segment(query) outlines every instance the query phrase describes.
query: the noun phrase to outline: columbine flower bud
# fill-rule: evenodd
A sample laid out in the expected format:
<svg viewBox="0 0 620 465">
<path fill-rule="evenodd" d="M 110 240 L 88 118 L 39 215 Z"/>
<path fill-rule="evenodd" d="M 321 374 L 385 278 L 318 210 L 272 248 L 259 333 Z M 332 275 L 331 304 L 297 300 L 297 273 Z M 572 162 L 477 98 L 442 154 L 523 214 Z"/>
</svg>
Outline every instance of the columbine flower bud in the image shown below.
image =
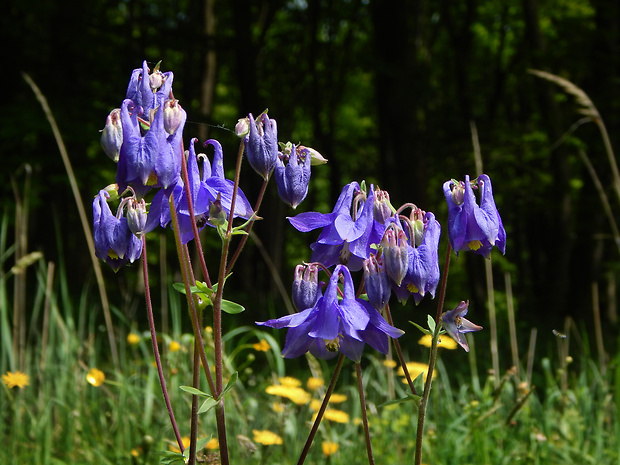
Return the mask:
<svg viewBox="0 0 620 465">
<path fill-rule="evenodd" d="M 163 116 L 164 122 L 164 129 L 168 134 L 173 135 L 176 131 L 180 125 L 184 118 L 183 110 L 178 102 L 175 98 L 174 100 L 166 100 L 164 104 L 164 112 Z"/>
<path fill-rule="evenodd" d="M 453 179 L 452 181 L 454 184 L 454 188 L 453 186 L 451 194 L 453 200 L 456 205 L 462 205 L 464 201 L 465 188 L 465 184 L 461 181 L 462 182 L 459 182 Z"/>
<path fill-rule="evenodd" d="M 295 209 L 306 197 L 311 173 L 310 165 L 311 165 L 310 154 L 308 150 L 297 150 L 296 145 L 291 145 L 290 157 L 286 152 L 279 155 L 276 160 L 275 175 L 275 179 L 277 186 L 278 194 L 283 201 Z"/>
<path fill-rule="evenodd" d="M 417 247 L 421 245 L 424 237 L 425 229 L 425 218 L 426 212 L 416 207 L 412 209 L 410 216 L 410 222 L 412 229 L 414 239 L 413 242 L 414 242 L 413 246 Z"/>
<path fill-rule="evenodd" d="M 387 275 L 382 265 L 377 259 L 373 253 L 369 258 L 365 260 L 363 264 L 364 274 L 364 280 L 366 291 L 370 304 L 376 309 L 380 311 L 389 301 L 391 294 L 391 289 Z"/>
<path fill-rule="evenodd" d="M 141 238 L 144 233 L 146 228 L 147 218 L 146 204 L 144 198 L 138 201 L 134 198 L 130 198 L 127 204 L 127 223 L 130 230 L 136 237 Z"/>
<path fill-rule="evenodd" d="M 318 283 L 318 267 L 313 264 L 308 265 L 297 265 L 295 269 L 295 276 L 292 289 L 292 296 L 294 305 L 298 311 L 302 311 L 306 309 L 314 306 L 320 296 L 320 291 Z"/>
<path fill-rule="evenodd" d="M 235 133 L 238 137 L 242 138 L 244 137 L 249 133 L 250 129 L 249 123 L 249 119 L 250 118 L 247 117 L 239 119 L 235 127 Z"/>
<path fill-rule="evenodd" d="M 114 162 L 118 162 L 121 147 L 123 140 L 123 135 L 121 122 L 120 109 L 113 109 L 106 119 L 106 124 L 104 128 L 101 132 L 101 144 L 104 151 Z"/>
<path fill-rule="evenodd" d="M 385 221 L 392 216 L 393 212 L 392 211 L 388 192 L 377 189 L 375 191 L 375 200 L 373 206 L 373 214 L 374 220 L 381 224 L 385 224 Z"/>
<path fill-rule="evenodd" d="M 245 148 L 248 160 L 253 169 L 265 179 L 268 179 L 275 166 L 278 155 L 277 130 L 277 124 L 275 120 L 269 118 L 266 113 L 262 113 L 256 122 L 251 113 L 249 116 L 249 132 L 245 137 Z"/>
<path fill-rule="evenodd" d="M 298 149 L 301 150 L 306 150 L 310 153 L 311 157 L 311 165 L 313 166 L 325 164 L 329 161 L 326 159 L 316 150 L 315 149 L 303 146 L 299 146 Z"/>
<path fill-rule="evenodd" d="M 160 60 L 156 65 L 153 71 L 149 76 L 149 84 L 152 91 L 155 92 L 162 86 L 166 79 L 166 77 L 159 69 L 161 64 Z"/>
<path fill-rule="evenodd" d="M 409 265 L 408 247 L 406 233 L 399 227 L 389 227 L 386 231 L 381 242 L 382 251 L 387 274 L 391 277 L 399 287 L 407 273 Z"/>
</svg>

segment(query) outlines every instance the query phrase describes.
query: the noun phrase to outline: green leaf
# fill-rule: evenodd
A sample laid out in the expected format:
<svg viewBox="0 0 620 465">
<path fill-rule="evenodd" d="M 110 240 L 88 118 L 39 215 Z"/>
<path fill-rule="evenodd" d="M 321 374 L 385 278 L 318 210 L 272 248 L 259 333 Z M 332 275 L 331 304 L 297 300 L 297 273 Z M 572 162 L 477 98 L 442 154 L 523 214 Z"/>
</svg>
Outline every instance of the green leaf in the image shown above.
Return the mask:
<svg viewBox="0 0 620 465">
<path fill-rule="evenodd" d="M 196 446 L 196 450 L 198 451 L 202 450 L 211 439 L 213 435 L 209 435 L 208 437 L 200 438 L 197 439 Z"/>
<path fill-rule="evenodd" d="M 245 308 L 239 304 L 226 300 L 222 299 L 221 308 L 221 310 L 229 314 L 237 314 L 242 312 L 246 309 Z"/>
<path fill-rule="evenodd" d="M 435 331 L 436 326 L 435 321 L 431 315 L 429 314 L 427 318 L 428 326 L 430 330 L 431 333 L 434 333 Z"/>
<path fill-rule="evenodd" d="M 415 402 L 417 408 L 417 405 L 418 407 L 421 400 L 421 396 L 410 394 L 407 397 L 390 401 L 384 403 L 379 405 L 379 408 L 391 405 L 404 403 L 407 402 Z"/>
<path fill-rule="evenodd" d="M 225 394 L 233 388 L 236 383 L 238 379 L 238 372 L 234 372 L 231 376 L 227 384 L 224 388 L 221 394 L 218 398 L 218 400 L 222 398 Z"/>
<path fill-rule="evenodd" d="M 182 385 L 181 387 L 180 385 L 180 389 L 193 395 L 197 395 L 203 397 L 212 398 L 212 396 L 211 395 L 204 392 L 191 386 L 186 386 Z"/>
<path fill-rule="evenodd" d="M 414 387 L 417 393 L 418 392 L 423 392 L 424 388 L 424 371 L 417 376 L 413 382 Z"/>
<path fill-rule="evenodd" d="M 427 334 L 432 336 L 432 332 L 427 329 L 422 327 L 416 323 L 412 321 L 409 321 L 409 323 L 410 323 L 420 330 L 422 333 Z"/>
<path fill-rule="evenodd" d="M 164 451 L 157 454 L 161 456 L 159 463 L 164 465 L 168 465 L 176 463 L 185 463 L 185 457 L 180 453 L 168 451 Z"/>
<path fill-rule="evenodd" d="M 211 397 L 208 397 L 203 403 L 200 407 L 198 411 L 198 415 L 204 413 L 208 411 L 217 405 L 218 401 Z"/>
<path fill-rule="evenodd" d="M 175 290 L 183 294 L 186 294 L 184 283 L 173 283 L 172 285 Z"/>
</svg>

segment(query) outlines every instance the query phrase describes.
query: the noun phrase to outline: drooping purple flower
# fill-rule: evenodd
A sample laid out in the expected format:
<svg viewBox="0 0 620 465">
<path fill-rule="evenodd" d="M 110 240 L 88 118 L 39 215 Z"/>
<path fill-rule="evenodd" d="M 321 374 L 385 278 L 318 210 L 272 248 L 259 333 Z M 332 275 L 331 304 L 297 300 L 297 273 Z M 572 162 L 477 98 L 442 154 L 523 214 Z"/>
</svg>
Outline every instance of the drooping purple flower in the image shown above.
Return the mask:
<svg viewBox="0 0 620 465">
<path fill-rule="evenodd" d="M 284 358 L 294 358 L 309 352 L 319 358 L 326 359 L 334 358 L 339 351 L 355 362 L 359 363 L 365 342 L 381 353 L 387 353 L 389 343 L 388 336 L 395 338 L 403 334 L 402 331 L 389 325 L 377 311 L 367 302 L 361 299 L 356 299 L 354 285 L 348 268 L 343 265 L 337 265 L 331 277 L 324 294 L 313 307 L 295 314 L 264 322 L 257 322 L 257 324 L 280 329 L 285 327 L 289 328 L 282 354 Z M 338 301 L 338 281 L 343 277 L 342 300 Z"/>
<path fill-rule="evenodd" d="M 454 340 L 467 352 L 469 352 L 469 347 L 466 339 L 464 333 L 482 330 L 483 328 L 475 324 L 464 318 L 468 311 L 469 301 L 461 301 L 454 310 L 444 312 L 441 316 L 441 320 L 443 327 Z"/>
<path fill-rule="evenodd" d="M 488 258 L 494 244 L 504 255 L 506 243 L 506 235 L 501 218 L 495 204 L 490 177 L 484 174 L 470 183 L 469 176 L 465 176 L 465 182 L 458 182 L 454 180 L 446 181 L 443 186 L 444 194 L 448 205 L 449 215 L 448 229 L 451 246 L 458 255 L 459 251 L 473 251 Z M 477 204 L 472 186 L 480 190 L 480 205 Z"/>
<path fill-rule="evenodd" d="M 205 155 L 196 155 L 194 145 L 197 139 L 192 139 L 188 153 L 187 165 L 190 196 L 197 225 L 199 232 L 207 225 L 213 226 L 209 216 L 210 210 L 215 203 L 228 216 L 232 204 L 233 182 L 225 178 L 223 166 L 223 153 L 221 145 L 213 139 L 207 141 L 204 145 L 212 145 L 215 150 L 212 165 Z M 186 191 L 181 178 L 171 191 L 174 196 L 175 208 L 177 212 L 182 243 L 186 243 L 194 238 Z M 167 226 L 171 219 L 168 200 L 170 193 L 162 189 L 153 197 L 146 230 L 151 230 L 159 224 L 163 227 Z M 249 219 L 253 213 L 252 207 L 242 191 L 238 188 L 235 204 L 235 212 L 234 217 Z M 203 171 L 201 176 L 198 166 L 198 158 L 203 159 Z"/>
<path fill-rule="evenodd" d="M 311 155 L 308 149 L 303 148 L 299 149 L 293 144 L 290 150 L 290 154 L 286 152 L 280 153 L 276 160 L 275 173 L 275 179 L 279 197 L 286 203 L 295 209 L 306 197 L 308 190 L 308 186 L 311 174 Z"/>
<path fill-rule="evenodd" d="M 318 268 L 316 264 L 311 264 L 307 265 L 297 265 L 295 269 L 295 275 L 292 287 L 292 298 L 295 308 L 300 311 L 313 307 L 321 295 L 320 287 L 318 281 Z"/>
<path fill-rule="evenodd" d="M 373 210 L 375 193 L 372 185 L 369 191 L 368 197 L 360 190 L 357 182 L 352 182 L 344 187 L 331 214 L 323 214 L 315 212 L 302 213 L 293 217 L 288 218 L 291 224 L 299 231 L 306 232 L 322 227 L 322 231 L 316 242 L 311 245 L 313 252 L 311 260 L 329 267 L 339 263 L 344 264 L 352 271 L 361 270 L 363 262 L 373 251 L 371 244 L 378 244 L 386 227 L 374 219 Z"/>
<path fill-rule="evenodd" d="M 253 169 L 266 180 L 274 169 L 278 155 L 277 126 L 276 120 L 269 118 L 266 113 L 262 113 L 256 122 L 253 116 L 249 113 L 249 131 L 245 137 L 245 149 L 248 160 Z"/>
<path fill-rule="evenodd" d="M 382 258 L 378 259 L 373 253 L 369 258 L 365 260 L 363 264 L 364 274 L 364 284 L 368 300 L 373 307 L 378 310 L 382 310 L 389 301 L 391 294 L 391 289 L 388 277 L 382 262 Z"/>
<path fill-rule="evenodd" d="M 142 67 L 133 70 L 127 90 L 126 95 L 126 99 L 131 99 L 134 103 L 134 107 L 141 107 L 146 115 L 153 109 L 164 103 L 164 101 L 171 98 L 170 94 L 172 89 L 173 77 L 173 73 L 169 72 L 163 73 L 159 71 L 159 62 L 152 73 L 149 75 L 149 69 L 145 60 Z"/>
<path fill-rule="evenodd" d="M 137 116 L 140 112 L 131 99 L 125 99 L 121 107 L 121 122 L 123 130 L 123 140 L 119 156 L 117 174 L 117 182 L 121 191 L 130 185 L 138 196 L 143 196 L 151 187 L 162 187 L 166 189 L 174 185 L 179 178 L 182 153 L 182 134 L 187 114 L 182 110 L 176 131 L 171 135 L 167 134 L 164 127 L 163 108 L 159 106 L 155 111 L 148 130 L 143 136 Z"/>
<path fill-rule="evenodd" d="M 93 227 L 96 256 L 107 263 L 115 272 L 128 262 L 132 262 L 140 257 L 142 249 L 142 242 L 133 234 L 129 228 L 127 220 L 122 214 L 123 208 L 124 207 L 120 206 L 116 216 L 112 213 L 107 201 L 109 194 L 105 189 L 100 191 L 93 201 Z"/>
<path fill-rule="evenodd" d="M 101 132 L 101 137 L 100 141 L 105 154 L 115 162 L 118 162 L 121 146 L 122 146 L 123 138 L 122 128 L 120 114 L 120 109 L 116 109 L 112 110 L 106 119 L 106 123 L 104 128 Z"/>
<path fill-rule="evenodd" d="M 401 285 L 403 280 L 407 273 L 409 265 L 409 251 L 411 248 L 408 243 L 407 237 L 404 231 L 396 223 L 392 223 L 387 227 L 381 242 L 381 249 L 386 271 L 388 276 L 393 279 L 397 286 Z"/>
<path fill-rule="evenodd" d="M 438 258 L 438 249 L 441 227 L 433 213 L 414 208 L 409 222 L 410 244 L 414 245 L 408 247 L 408 268 L 405 278 L 400 286 L 394 285 L 393 289 L 400 302 L 404 304 L 412 295 L 417 305 L 428 292 L 434 299 L 436 289 L 440 279 L 440 272 Z"/>
</svg>

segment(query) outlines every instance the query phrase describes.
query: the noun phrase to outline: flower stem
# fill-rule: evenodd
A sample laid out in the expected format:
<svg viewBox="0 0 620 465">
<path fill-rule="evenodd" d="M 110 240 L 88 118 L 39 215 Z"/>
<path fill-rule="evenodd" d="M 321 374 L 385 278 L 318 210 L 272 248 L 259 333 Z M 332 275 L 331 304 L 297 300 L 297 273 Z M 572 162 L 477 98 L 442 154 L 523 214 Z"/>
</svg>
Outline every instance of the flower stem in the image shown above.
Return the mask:
<svg viewBox="0 0 620 465">
<path fill-rule="evenodd" d="M 425 381 L 423 394 L 418 409 L 418 421 L 416 438 L 415 461 L 415 465 L 421 465 L 422 447 L 422 443 L 424 428 L 425 416 L 431 389 L 433 373 L 437 355 L 439 333 L 441 328 L 441 316 L 444 303 L 450 259 L 450 255 L 452 250 L 449 242 L 447 248 L 441 285 L 435 322 L 435 329 L 433 335 L 429 360 L 429 366 Z"/>
<path fill-rule="evenodd" d="M 318 412 L 314 423 L 303 449 L 299 459 L 296 465 L 301 465 L 303 464 L 308 453 L 326 409 L 330 398 L 333 391 L 344 361 L 344 355 L 340 353 L 336 366 L 322 404 Z"/>
<path fill-rule="evenodd" d="M 397 353 L 398 358 L 406 378 L 408 384 L 413 395 L 418 395 L 418 394 L 414 386 L 413 381 L 407 367 L 401 347 L 397 339 L 392 338 L 393 343 Z M 392 326 L 394 326 L 391 314 L 389 307 L 389 303 L 385 307 L 385 315 L 389 324 Z"/>
<path fill-rule="evenodd" d="M 180 450 L 184 451 L 183 443 L 176 421 L 170 401 L 163 372 L 161 360 L 157 342 L 157 337 L 154 322 L 149 283 L 147 262 L 146 237 L 143 235 L 142 259 L 146 302 L 148 318 L 154 355 L 162 391 L 172 427 Z"/>
<path fill-rule="evenodd" d="M 374 465 L 374 459 L 373 455 L 367 415 L 363 384 L 361 366 L 359 362 L 355 364 L 358 383 L 358 387 L 360 399 L 362 418 L 364 429 L 365 439 L 368 458 L 368 462 L 370 465 Z"/>
</svg>

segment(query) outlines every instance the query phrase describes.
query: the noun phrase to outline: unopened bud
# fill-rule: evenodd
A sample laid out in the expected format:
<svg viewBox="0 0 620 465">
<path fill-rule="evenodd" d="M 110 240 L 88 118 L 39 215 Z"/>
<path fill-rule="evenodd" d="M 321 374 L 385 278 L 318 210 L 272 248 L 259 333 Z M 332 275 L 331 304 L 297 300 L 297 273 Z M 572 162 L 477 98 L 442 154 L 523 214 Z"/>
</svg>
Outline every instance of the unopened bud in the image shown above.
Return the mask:
<svg viewBox="0 0 620 465">
<path fill-rule="evenodd" d="M 175 100 L 166 100 L 164 104 L 164 111 L 163 115 L 164 127 L 165 131 L 172 136 L 176 131 L 183 120 L 183 110 L 178 102 L 175 98 Z"/>
<path fill-rule="evenodd" d="M 364 276 L 364 281 L 369 303 L 377 310 L 381 310 L 388 302 L 391 295 L 391 289 L 386 272 L 375 256 L 372 253 L 369 258 L 365 260 L 363 264 Z"/>
<path fill-rule="evenodd" d="M 136 237 L 141 238 L 146 227 L 147 215 L 145 200 L 141 198 L 140 202 L 135 199 L 130 199 L 127 205 L 127 224 L 129 228 Z"/>
<path fill-rule="evenodd" d="M 106 119 L 106 124 L 104 128 L 101 132 L 101 144 L 103 149 L 107 156 L 117 163 L 118 161 L 123 140 L 123 135 L 121 121 L 120 109 L 113 109 Z"/>
<path fill-rule="evenodd" d="M 302 265 L 297 265 L 295 269 L 295 276 L 293 284 L 292 294 L 293 302 L 296 308 L 300 312 L 314 306 L 320 296 L 318 281 L 318 266 L 311 264 L 306 266 Z"/>
<path fill-rule="evenodd" d="M 381 242 L 382 251 L 387 274 L 391 277 L 398 286 L 400 286 L 408 271 L 409 264 L 409 260 L 407 238 L 403 230 L 399 226 L 397 232 L 394 227 L 387 229 Z"/>
<path fill-rule="evenodd" d="M 385 224 L 385 221 L 392 216 L 392 212 L 389 195 L 388 191 L 383 191 L 379 189 L 375 189 L 375 198 L 373 206 L 373 214 L 374 220 L 381 224 Z"/>
<path fill-rule="evenodd" d="M 249 119 L 250 118 L 247 117 L 239 119 L 235 127 L 235 133 L 238 137 L 242 138 L 249 133 Z"/>
<path fill-rule="evenodd" d="M 329 161 L 323 157 L 318 151 L 312 148 L 307 147 L 303 146 L 299 146 L 298 149 L 301 150 L 305 150 L 309 152 L 311 156 L 311 165 L 313 166 L 325 164 Z"/>
</svg>

